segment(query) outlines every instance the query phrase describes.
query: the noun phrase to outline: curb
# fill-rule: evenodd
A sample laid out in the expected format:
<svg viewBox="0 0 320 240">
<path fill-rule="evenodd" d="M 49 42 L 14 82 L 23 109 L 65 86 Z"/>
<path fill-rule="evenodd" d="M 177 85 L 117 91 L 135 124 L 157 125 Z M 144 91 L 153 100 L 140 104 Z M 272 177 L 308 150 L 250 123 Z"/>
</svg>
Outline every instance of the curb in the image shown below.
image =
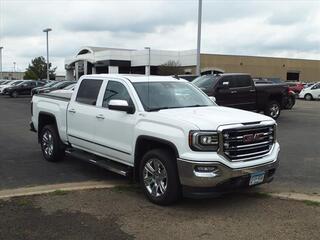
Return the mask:
<svg viewBox="0 0 320 240">
<path fill-rule="evenodd" d="M 67 183 L 59 184 L 45 185 L 32 187 L 28 187 L 12 189 L 4 190 L 0 190 L 0 199 L 7 199 L 15 197 L 29 196 L 38 195 L 55 192 L 56 191 L 68 191 L 87 190 L 94 189 L 113 188 L 116 186 L 118 186 L 122 184 L 119 182 L 111 181 L 105 182 L 107 181 L 88 181 L 86 182 Z"/>
<path fill-rule="evenodd" d="M 127 183 L 116 181 L 87 181 L 85 182 L 67 183 L 47 185 L 20 188 L 4 190 L 0 190 L 0 199 L 9 199 L 14 197 L 18 197 L 38 195 L 50 193 L 57 191 L 77 191 L 82 190 L 101 189 L 112 188 L 123 185 L 128 185 Z M 277 193 L 273 192 L 257 191 L 257 193 L 264 193 L 274 198 L 290 200 L 303 201 L 310 201 L 320 203 L 320 195 L 313 195 L 298 193 L 288 193 L 290 192 Z"/>
</svg>

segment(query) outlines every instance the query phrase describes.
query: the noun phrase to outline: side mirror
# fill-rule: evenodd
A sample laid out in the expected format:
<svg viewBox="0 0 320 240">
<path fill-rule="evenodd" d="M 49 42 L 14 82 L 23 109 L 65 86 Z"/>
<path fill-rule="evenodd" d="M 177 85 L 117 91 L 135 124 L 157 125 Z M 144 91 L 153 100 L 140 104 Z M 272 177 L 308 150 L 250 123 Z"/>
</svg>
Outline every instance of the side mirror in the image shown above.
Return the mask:
<svg viewBox="0 0 320 240">
<path fill-rule="evenodd" d="M 209 96 L 209 98 L 212 102 L 216 102 L 216 98 L 212 96 Z"/>
<path fill-rule="evenodd" d="M 218 86 L 218 89 L 229 89 L 229 82 L 222 82 L 222 84 Z"/>
<path fill-rule="evenodd" d="M 133 106 L 129 106 L 128 102 L 125 100 L 110 100 L 109 105 L 108 103 L 108 108 L 111 110 L 123 111 L 129 113 L 127 114 L 132 114 L 136 111 L 135 110 Z"/>
</svg>

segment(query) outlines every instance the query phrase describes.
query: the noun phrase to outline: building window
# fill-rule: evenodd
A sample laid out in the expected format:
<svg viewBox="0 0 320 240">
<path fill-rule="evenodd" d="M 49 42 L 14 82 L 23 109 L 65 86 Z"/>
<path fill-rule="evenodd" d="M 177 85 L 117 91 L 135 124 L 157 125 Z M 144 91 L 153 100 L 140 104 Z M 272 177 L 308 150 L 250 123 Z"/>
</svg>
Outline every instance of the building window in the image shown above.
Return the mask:
<svg viewBox="0 0 320 240">
<path fill-rule="evenodd" d="M 299 81 L 299 77 L 300 73 L 298 72 L 287 72 L 287 81 Z"/>
</svg>

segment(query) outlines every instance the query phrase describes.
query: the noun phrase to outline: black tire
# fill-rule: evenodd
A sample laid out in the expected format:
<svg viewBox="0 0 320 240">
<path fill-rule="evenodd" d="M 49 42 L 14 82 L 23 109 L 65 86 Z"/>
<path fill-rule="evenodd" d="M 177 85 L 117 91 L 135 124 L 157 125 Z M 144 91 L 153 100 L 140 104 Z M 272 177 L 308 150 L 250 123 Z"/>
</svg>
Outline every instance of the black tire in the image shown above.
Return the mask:
<svg viewBox="0 0 320 240">
<path fill-rule="evenodd" d="M 277 119 L 280 115 L 281 111 L 281 107 L 280 104 L 276 101 L 270 101 L 267 105 L 266 109 L 264 110 L 264 114 L 273 118 L 273 119 Z"/>
<path fill-rule="evenodd" d="M 178 173 L 175 156 L 169 151 L 165 149 L 155 149 L 149 151 L 144 155 L 140 164 L 139 171 L 139 177 L 141 186 L 145 194 L 150 201 L 156 204 L 161 205 L 168 205 L 172 204 L 176 202 L 180 199 L 181 195 L 181 187 L 178 176 Z M 147 170 L 145 170 L 145 166 L 151 161 L 155 159 L 159 161 L 165 169 L 167 178 L 166 184 L 166 188 L 162 195 L 158 196 L 154 196 L 153 194 L 149 192 L 151 189 L 148 190 L 148 188 L 145 183 L 145 179 Z M 161 173 L 158 175 L 161 176 Z M 155 187 L 155 182 L 154 185 Z"/>
<path fill-rule="evenodd" d="M 308 101 L 309 101 L 313 100 L 313 96 L 312 95 L 308 93 L 309 94 L 305 94 L 304 99 Z"/>
<path fill-rule="evenodd" d="M 11 93 L 10 96 L 10 97 L 17 98 L 19 95 L 20 94 L 16 91 L 15 91 Z"/>
<path fill-rule="evenodd" d="M 285 109 L 292 109 L 295 104 L 295 97 L 292 96 L 288 98 L 288 101 L 285 106 Z"/>
<path fill-rule="evenodd" d="M 41 131 L 40 140 L 41 148 L 43 155 L 44 159 L 51 162 L 57 162 L 63 160 L 65 152 L 65 149 L 63 144 L 60 139 L 59 135 L 55 126 L 53 125 L 45 125 Z M 50 145 L 50 147 L 52 143 L 52 149 L 47 147 Z M 45 140 L 48 139 L 47 141 Z"/>
</svg>

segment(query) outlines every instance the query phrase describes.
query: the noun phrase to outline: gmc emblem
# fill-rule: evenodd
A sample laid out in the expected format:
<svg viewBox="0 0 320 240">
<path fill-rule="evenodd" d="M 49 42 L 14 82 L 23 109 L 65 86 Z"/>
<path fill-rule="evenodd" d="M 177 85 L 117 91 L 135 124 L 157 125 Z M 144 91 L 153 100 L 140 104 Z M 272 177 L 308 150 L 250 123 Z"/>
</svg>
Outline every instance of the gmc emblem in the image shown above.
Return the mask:
<svg viewBox="0 0 320 240">
<path fill-rule="evenodd" d="M 251 143 L 259 141 L 263 139 L 264 135 L 264 133 L 258 133 L 254 134 L 248 134 L 243 136 L 243 142 L 246 143 Z"/>
</svg>

